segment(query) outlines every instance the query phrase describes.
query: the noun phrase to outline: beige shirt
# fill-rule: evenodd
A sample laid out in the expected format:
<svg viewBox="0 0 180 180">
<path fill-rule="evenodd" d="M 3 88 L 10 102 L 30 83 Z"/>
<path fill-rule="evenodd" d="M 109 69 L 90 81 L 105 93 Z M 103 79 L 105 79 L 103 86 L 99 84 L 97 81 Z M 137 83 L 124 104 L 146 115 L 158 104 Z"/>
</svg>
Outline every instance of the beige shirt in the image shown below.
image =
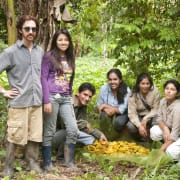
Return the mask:
<svg viewBox="0 0 180 180">
<path fill-rule="evenodd" d="M 159 108 L 157 121 L 162 121 L 166 124 L 165 125 L 171 129 L 171 133 L 170 135 L 171 139 L 176 141 L 180 136 L 180 99 L 175 100 L 173 103 L 168 106 L 167 105 L 167 100 L 164 98 L 163 98 L 160 103 L 160 107 Z"/>
<path fill-rule="evenodd" d="M 144 118 L 147 122 L 148 121 L 152 118 L 157 115 L 159 106 L 160 99 L 160 95 L 157 88 L 154 87 L 154 89 L 150 91 L 149 92 L 144 100 L 141 94 L 137 93 L 132 93 L 134 94 L 130 95 L 128 102 L 128 116 L 131 122 L 137 127 L 141 126 L 140 125 L 140 121 L 138 116 L 144 116 L 143 120 Z M 151 107 L 151 110 L 149 112 L 148 108 L 147 110 L 140 97 L 140 96 L 141 96 L 146 103 L 147 104 Z"/>
</svg>

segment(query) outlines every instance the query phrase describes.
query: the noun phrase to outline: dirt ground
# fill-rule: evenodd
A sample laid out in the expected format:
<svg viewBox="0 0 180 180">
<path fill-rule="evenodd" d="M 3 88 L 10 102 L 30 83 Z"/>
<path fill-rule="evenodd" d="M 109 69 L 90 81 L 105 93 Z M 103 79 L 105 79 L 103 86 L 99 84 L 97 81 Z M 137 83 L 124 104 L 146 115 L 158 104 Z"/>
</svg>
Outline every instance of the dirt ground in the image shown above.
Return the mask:
<svg viewBox="0 0 180 180">
<path fill-rule="evenodd" d="M 132 164 L 123 164 L 117 163 L 110 172 L 106 172 L 106 171 L 102 165 L 96 162 L 90 161 L 85 159 L 81 160 L 83 159 L 76 160 L 76 164 L 79 169 L 77 170 L 79 171 L 73 171 L 68 168 L 64 167 L 60 162 L 55 161 L 53 162 L 54 168 L 51 172 L 47 173 L 37 174 L 25 170 L 26 165 L 22 159 L 17 159 L 17 162 L 20 162 L 21 166 L 21 168 L 20 169 L 16 168 L 15 173 L 13 180 L 22 180 L 26 179 L 31 180 L 33 179 L 38 180 L 74 180 L 78 177 L 82 177 L 80 178 L 85 179 L 85 174 L 91 174 L 93 180 L 97 179 L 99 179 L 95 176 L 108 177 L 113 180 L 113 177 L 120 174 L 122 173 L 124 174 L 128 174 L 128 177 L 132 179 L 138 179 L 139 175 L 142 173 L 143 169 L 136 166 Z M 4 158 L 0 158 L 0 176 L 1 180 L 3 178 Z M 111 174 L 114 174 L 112 178 Z M 15 163 L 16 165 L 19 163 Z"/>
<path fill-rule="evenodd" d="M 84 151 L 83 147 L 79 146 L 81 147 L 77 148 L 75 163 L 79 169 L 78 171 L 73 171 L 70 169 L 63 166 L 61 162 L 55 160 L 55 151 L 53 154 L 53 164 L 54 168 L 53 168 L 52 172 L 46 173 L 48 172 L 45 172 L 41 174 L 36 174 L 33 172 L 29 172 L 26 168 L 26 164 L 23 158 L 23 149 L 19 148 L 20 149 L 17 148 L 15 153 L 16 159 L 14 167 L 15 167 L 15 173 L 13 179 L 14 180 L 74 180 L 78 177 L 82 180 L 87 179 L 97 180 L 101 179 L 97 177 L 107 177 L 110 179 L 108 180 L 113 180 L 116 175 L 124 174 L 128 174 L 128 179 L 134 179 L 138 180 L 140 176 L 143 172 L 143 168 L 138 167 L 134 164 L 118 162 L 115 164 L 113 164 L 112 169 L 109 169 L 109 160 L 103 164 L 98 162 L 94 160 L 89 160 L 89 159 L 82 156 L 82 152 L 84 152 Z M 0 179 L 2 180 L 3 178 L 3 171 L 4 167 L 5 155 L 0 154 Z M 0 147 L 1 151 L 1 153 L 3 149 L 5 153 L 5 151 L 4 147 L 1 143 Z M 39 163 L 42 164 L 42 160 L 40 160 Z M 85 177 L 88 176 L 87 178 Z"/>
</svg>

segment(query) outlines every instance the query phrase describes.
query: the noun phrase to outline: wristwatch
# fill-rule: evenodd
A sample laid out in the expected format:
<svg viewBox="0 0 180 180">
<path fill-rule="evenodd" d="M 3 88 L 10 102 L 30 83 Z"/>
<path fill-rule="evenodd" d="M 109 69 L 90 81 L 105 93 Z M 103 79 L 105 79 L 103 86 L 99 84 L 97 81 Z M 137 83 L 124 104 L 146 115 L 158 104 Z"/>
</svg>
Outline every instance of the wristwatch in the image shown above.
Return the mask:
<svg viewBox="0 0 180 180">
<path fill-rule="evenodd" d="M 6 94 L 6 90 L 5 89 L 1 89 L 0 93 L 4 94 L 5 92 Z"/>
</svg>

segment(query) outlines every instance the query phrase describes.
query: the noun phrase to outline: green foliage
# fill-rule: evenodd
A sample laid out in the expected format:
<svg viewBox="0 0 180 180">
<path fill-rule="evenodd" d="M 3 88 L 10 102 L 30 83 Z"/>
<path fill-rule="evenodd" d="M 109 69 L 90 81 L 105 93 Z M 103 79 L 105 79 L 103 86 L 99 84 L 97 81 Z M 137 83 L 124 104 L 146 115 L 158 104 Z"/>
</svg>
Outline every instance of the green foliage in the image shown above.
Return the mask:
<svg viewBox="0 0 180 180">
<path fill-rule="evenodd" d="M 163 64 L 166 68 L 166 72 L 172 73 L 179 77 L 179 68 L 180 58 L 179 54 L 180 44 L 180 29 L 179 22 L 180 24 L 179 7 L 179 2 L 175 1 L 148 1 L 140 0 L 136 1 L 128 0 L 115 0 L 113 4 L 109 1 L 107 5 L 106 10 L 110 12 L 114 20 L 112 31 L 110 33 L 114 35 L 113 38 L 114 42 L 116 42 L 116 47 L 114 51 L 115 57 L 119 59 L 116 64 L 124 64 L 127 66 L 132 77 L 134 77 L 141 72 L 149 72 L 157 78 L 161 74 L 164 72 L 164 69 L 159 68 L 159 63 Z M 170 61 L 172 64 L 167 66 Z M 153 69 L 149 67 L 153 65 Z"/>
<path fill-rule="evenodd" d="M 100 56 L 116 58 L 116 65 L 124 65 L 128 71 L 128 76 L 134 79 L 141 72 L 149 72 L 157 82 L 158 87 L 161 81 L 159 77 L 163 74 L 168 73 L 167 78 L 175 78 L 180 80 L 180 75 L 179 71 L 180 67 L 180 17 L 179 15 L 180 11 L 178 7 L 180 6 L 179 1 L 167 1 L 159 0 L 161 1 L 127 0 L 106 0 L 90 1 L 84 0 L 76 1 L 72 0 L 74 11 L 73 15 L 78 22 L 77 26 L 71 27 L 73 38 L 80 52 L 80 56 L 86 55 L 95 56 Z M 130 84 L 134 84 L 134 81 L 130 81 Z"/>
<path fill-rule="evenodd" d="M 7 111 L 7 103 L 5 98 L 1 96 L 0 97 L 0 133 L 1 131 L 0 136 L 0 141 L 2 142 L 3 139 L 5 135 L 6 125 Z M 2 153 L 1 151 L 0 154 Z"/>
<path fill-rule="evenodd" d="M 0 20 L 1 18 L 0 25 L 0 52 L 1 50 L 1 42 L 2 40 L 5 44 L 6 43 L 8 42 L 7 31 L 6 25 L 7 26 L 6 22 L 7 24 L 6 19 L 5 13 L 3 9 L 0 9 Z"/>
<path fill-rule="evenodd" d="M 142 175 L 142 179 L 145 180 L 175 180 L 180 178 L 180 170 L 179 166 L 173 163 L 169 163 L 169 164 L 164 165 L 166 166 L 160 166 L 162 167 L 157 170 L 156 171 L 151 169 L 147 169 L 144 171 L 144 175 Z"/>
<path fill-rule="evenodd" d="M 4 88 L 8 88 L 9 86 L 8 85 L 8 81 L 7 77 L 6 72 L 3 72 L 0 76 L 0 83 Z M 0 54 L 6 47 L 7 49 L 7 44 L 4 44 L 3 41 L 2 42 L 0 38 Z"/>
<path fill-rule="evenodd" d="M 0 157 L 5 157 L 6 154 L 5 150 L 0 150 Z"/>
<path fill-rule="evenodd" d="M 143 180 L 161 180 L 159 179 L 168 180 L 172 180 L 179 179 L 180 170 L 178 165 L 175 164 L 166 154 L 161 152 L 158 150 L 152 150 L 152 152 L 148 155 L 143 156 L 141 155 L 124 155 L 120 154 L 108 155 L 98 155 L 87 153 L 83 153 L 83 157 L 90 161 L 99 163 L 106 174 L 106 176 L 102 176 L 102 179 L 106 177 L 110 177 L 116 180 L 123 179 L 129 179 L 129 177 L 127 174 L 121 172 L 121 173 L 114 175 L 112 171 L 118 163 L 119 164 L 124 165 L 124 169 L 129 164 L 134 164 L 135 168 L 137 165 L 137 171 L 135 175 L 134 174 L 130 174 L 131 178 L 130 179 L 136 179 L 137 174 L 139 178 Z M 82 177 L 86 177 L 86 179 L 90 179 L 94 177 L 94 173 L 87 173 Z M 138 170 L 143 170 L 144 172 L 138 175 Z M 80 176 L 77 179 L 81 180 Z"/>
<path fill-rule="evenodd" d="M 103 0 L 90 0 L 92 1 L 82 0 L 78 1 L 72 0 L 73 7 L 74 7 L 73 11 L 73 15 L 76 20 L 77 18 L 77 25 L 73 27 L 71 27 L 72 31 L 73 38 L 75 42 L 75 43 L 78 47 L 79 52 L 79 56 L 89 55 L 94 56 L 99 56 L 103 55 L 103 44 L 105 35 L 102 31 L 103 19 L 104 14 L 103 13 L 103 5 L 105 1 Z"/>
<path fill-rule="evenodd" d="M 76 61 L 76 71 L 74 83 L 73 87 L 74 93 L 73 91 L 74 95 L 76 92 L 77 94 L 78 88 L 83 82 L 89 82 L 93 84 L 95 86 L 96 90 L 96 94 L 93 98 L 90 104 L 90 111 L 94 112 L 94 108 L 93 105 L 95 105 L 97 100 L 97 96 L 99 92 L 100 87 L 105 83 L 107 82 L 106 73 L 112 68 L 115 61 L 114 59 L 108 59 L 107 63 L 105 64 L 102 57 L 84 57 L 82 58 L 77 58 Z"/>
<path fill-rule="evenodd" d="M 7 43 L 6 45 L 0 38 L 0 52 L 7 47 Z"/>
</svg>

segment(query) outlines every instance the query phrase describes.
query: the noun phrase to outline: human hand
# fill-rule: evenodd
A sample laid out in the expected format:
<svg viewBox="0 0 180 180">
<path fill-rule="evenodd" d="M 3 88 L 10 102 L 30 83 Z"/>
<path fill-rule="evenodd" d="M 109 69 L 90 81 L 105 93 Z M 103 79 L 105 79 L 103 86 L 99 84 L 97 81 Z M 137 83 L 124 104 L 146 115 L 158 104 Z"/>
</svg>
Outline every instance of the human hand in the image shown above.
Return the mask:
<svg viewBox="0 0 180 180">
<path fill-rule="evenodd" d="M 87 123 L 87 127 L 86 125 L 88 133 L 89 135 L 92 131 L 92 128 L 90 123 Z"/>
<path fill-rule="evenodd" d="M 141 122 L 140 122 L 142 126 L 146 129 L 147 121 L 143 119 L 142 120 Z"/>
<path fill-rule="evenodd" d="M 44 104 L 44 112 L 48 113 L 49 115 L 52 111 L 52 107 L 51 103 L 47 103 L 49 104 Z"/>
<path fill-rule="evenodd" d="M 113 116 L 115 113 L 115 111 L 113 107 L 108 107 L 104 109 L 104 112 L 109 116 Z"/>
<path fill-rule="evenodd" d="M 3 96 L 7 98 L 12 99 L 19 94 L 18 90 L 15 88 L 13 88 L 9 90 L 5 90 L 5 93 L 4 91 Z"/>
<path fill-rule="evenodd" d="M 108 141 L 105 135 L 102 133 L 99 139 L 99 141 Z"/>
<path fill-rule="evenodd" d="M 138 129 L 139 130 L 139 134 L 143 137 L 146 138 L 148 135 L 146 128 L 143 127 L 145 126 L 140 125 Z"/>
<path fill-rule="evenodd" d="M 103 111 L 106 106 L 106 104 L 102 104 L 98 107 L 99 113 Z"/>
</svg>

